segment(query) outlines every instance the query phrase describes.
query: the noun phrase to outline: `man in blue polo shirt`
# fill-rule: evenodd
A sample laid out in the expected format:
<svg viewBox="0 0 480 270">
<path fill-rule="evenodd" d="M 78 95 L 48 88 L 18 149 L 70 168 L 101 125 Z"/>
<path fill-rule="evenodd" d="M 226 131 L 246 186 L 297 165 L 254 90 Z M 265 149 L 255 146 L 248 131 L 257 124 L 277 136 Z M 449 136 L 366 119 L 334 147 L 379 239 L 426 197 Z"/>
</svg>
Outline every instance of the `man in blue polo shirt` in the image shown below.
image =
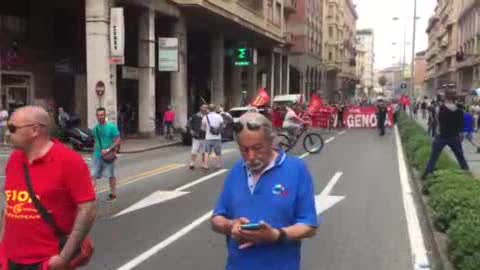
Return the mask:
<svg viewBox="0 0 480 270">
<path fill-rule="evenodd" d="M 213 212 L 212 223 L 213 230 L 227 236 L 228 256 L 226 270 L 264 270 L 268 269 L 283 270 L 296 270 L 300 268 L 300 262 L 301 240 L 315 235 L 316 229 L 318 225 L 315 205 L 313 180 L 306 165 L 301 159 L 288 156 L 283 152 L 277 152 L 273 147 L 273 135 L 271 122 L 260 113 L 245 113 L 235 125 L 236 137 L 243 159 L 235 164 L 226 179 L 223 190 Z M 248 229 L 241 225 L 258 223 L 261 225 Z"/>
</svg>

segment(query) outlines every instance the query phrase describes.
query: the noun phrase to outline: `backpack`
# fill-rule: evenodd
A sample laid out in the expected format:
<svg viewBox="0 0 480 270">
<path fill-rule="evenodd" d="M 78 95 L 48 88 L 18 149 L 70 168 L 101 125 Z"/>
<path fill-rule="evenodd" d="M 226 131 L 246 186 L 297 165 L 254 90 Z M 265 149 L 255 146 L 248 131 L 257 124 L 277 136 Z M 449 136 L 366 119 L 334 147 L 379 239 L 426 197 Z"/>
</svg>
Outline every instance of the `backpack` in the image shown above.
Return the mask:
<svg viewBox="0 0 480 270">
<path fill-rule="evenodd" d="M 204 139 L 205 137 L 205 130 L 204 132 L 201 128 L 202 122 L 202 117 L 197 114 L 196 114 L 192 116 L 190 120 L 190 125 L 189 125 L 192 132 L 193 137 L 196 139 Z"/>
<path fill-rule="evenodd" d="M 221 128 L 219 127 L 212 127 L 210 123 L 208 115 L 206 116 L 209 128 L 209 130 L 211 134 L 217 136 L 215 135 L 220 135 L 221 131 Z"/>
</svg>

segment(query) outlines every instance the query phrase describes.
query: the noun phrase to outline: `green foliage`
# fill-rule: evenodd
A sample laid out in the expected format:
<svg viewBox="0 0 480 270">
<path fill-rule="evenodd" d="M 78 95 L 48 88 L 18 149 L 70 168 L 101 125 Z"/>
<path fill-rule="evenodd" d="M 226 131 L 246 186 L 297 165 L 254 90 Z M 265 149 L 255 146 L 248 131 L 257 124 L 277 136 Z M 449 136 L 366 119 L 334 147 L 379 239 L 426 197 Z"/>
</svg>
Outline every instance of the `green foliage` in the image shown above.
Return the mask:
<svg viewBox="0 0 480 270">
<path fill-rule="evenodd" d="M 464 171 L 459 170 L 459 165 L 443 152 L 437 163 L 437 171 L 424 182 L 422 189 L 423 193 L 430 196 L 428 201 L 432 214 L 434 226 L 441 232 L 446 232 L 448 237 L 448 248 L 449 258 L 457 270 L 480 270 L 480 181 Z M 399 118 L 398 124 L 400 133 L 408 162 L 419 171 L 423 171 L 430 157 L 431 151 L 431 139 L 420 125 L 402 113 Z"/>
</svg>

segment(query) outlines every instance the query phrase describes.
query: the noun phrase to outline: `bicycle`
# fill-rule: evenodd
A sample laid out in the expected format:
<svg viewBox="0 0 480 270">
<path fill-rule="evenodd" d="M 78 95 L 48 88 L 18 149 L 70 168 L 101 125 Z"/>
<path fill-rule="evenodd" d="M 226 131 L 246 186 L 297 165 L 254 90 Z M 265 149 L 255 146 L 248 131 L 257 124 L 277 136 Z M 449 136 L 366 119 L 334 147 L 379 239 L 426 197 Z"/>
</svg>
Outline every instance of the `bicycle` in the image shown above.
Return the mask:
<svg viewBox="0 0 480 270">
<path fill-rule="evenodd" d="M 277 135 L 279 148 L 287 152 L 291 150 L 297 144 L 298 140 L 306 133 L 303 140 L 303 146 L 306 152 L 313 154 L 320 152 L 324 146 L 324 142 L 323 138 L 320 134 L 309 132 L 311 133 L 307 133 L 309 126 L 307 125 L 303 125 L 300 131 L 295 138 L 291 138 L 288 133 L 282 133 Z"/>
</svg>

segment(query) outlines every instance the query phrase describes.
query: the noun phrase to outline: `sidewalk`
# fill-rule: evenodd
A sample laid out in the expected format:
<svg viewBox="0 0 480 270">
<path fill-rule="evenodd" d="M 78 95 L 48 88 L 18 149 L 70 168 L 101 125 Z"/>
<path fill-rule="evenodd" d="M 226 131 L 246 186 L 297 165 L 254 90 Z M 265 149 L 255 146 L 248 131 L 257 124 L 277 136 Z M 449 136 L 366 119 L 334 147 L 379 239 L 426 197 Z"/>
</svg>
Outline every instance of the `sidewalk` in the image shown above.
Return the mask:
<svg viewBox="0 0 480 270">
<path fill-rule="evenodd" d="M 121 146 L 120 153 L 124 154 L 139 153 L 157 149 L 170 146 L 177 145 L 181 144 L 181 136 L 177 134 L 173 140 L 166 140 L 164 136 L 158 136 L 151 138 L 127 138 L 123 140 Z"/>
<path fill-rule="evenodd" d="M 473 175 L 480 178 L 480 154 L 477 153 L 477 149 L 470 143 L 466 140 L 464 140 L 463 144 L 463 148 L 465 159 L 466 159 L 471 171 Z M 428 130 L 427 120 L 422 120 L 420 116 L 419 118 L 415 120 L 426 130 Z M 449 156 L 455 161 L 456 161 L 456 159 L 453 153 L 448 146 L 445 148 Z M 480 134 L 476 133 L 474 135 L 474 142 L 480 145 L 478 138 Z"/>
</svg>

